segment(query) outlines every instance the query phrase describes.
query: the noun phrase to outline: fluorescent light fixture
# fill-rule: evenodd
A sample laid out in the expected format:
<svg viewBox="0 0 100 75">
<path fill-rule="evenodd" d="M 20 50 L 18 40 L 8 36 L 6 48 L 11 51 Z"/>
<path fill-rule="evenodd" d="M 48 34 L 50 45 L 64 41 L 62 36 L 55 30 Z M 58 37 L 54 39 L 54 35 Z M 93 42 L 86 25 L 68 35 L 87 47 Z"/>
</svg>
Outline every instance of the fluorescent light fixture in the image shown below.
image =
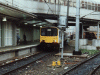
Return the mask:
<svg viewBox="0 0 100 75">
<path fill-rule="evenodd" d="M 40 27 L 42 27 L 41 25 Z"/>
<path fill-rule="evenodd" d="M 29 23 L 24 23 L 26 25 Z"/>
<path fill-rule="evenodd" d="M 7 21 L 6 17 L 3 17 L 2 21 Z"/>
<path fill-rule="evenodd" d="M 32 25 L 35 26 L 37 25 Z"/>
</svg>

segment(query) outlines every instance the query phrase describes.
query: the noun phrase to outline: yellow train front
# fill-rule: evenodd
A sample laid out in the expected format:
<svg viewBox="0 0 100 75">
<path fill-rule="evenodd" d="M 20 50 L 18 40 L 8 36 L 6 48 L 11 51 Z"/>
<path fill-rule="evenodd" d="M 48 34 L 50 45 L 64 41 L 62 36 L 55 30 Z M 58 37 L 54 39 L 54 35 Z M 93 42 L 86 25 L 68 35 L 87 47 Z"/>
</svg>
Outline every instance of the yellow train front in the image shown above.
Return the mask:
<svg viewBox="0 0 100 75">
<path fill-rule="evenodd" d="M 49 51 L 58 50 L 60 45 L 61 39 L 60 40 L 61 31 L 56 27 L 43 27 L 41 28 L 40 29 L 40 47 L 39 45 L 40 49 L 41 49 Z"/>
</svg>

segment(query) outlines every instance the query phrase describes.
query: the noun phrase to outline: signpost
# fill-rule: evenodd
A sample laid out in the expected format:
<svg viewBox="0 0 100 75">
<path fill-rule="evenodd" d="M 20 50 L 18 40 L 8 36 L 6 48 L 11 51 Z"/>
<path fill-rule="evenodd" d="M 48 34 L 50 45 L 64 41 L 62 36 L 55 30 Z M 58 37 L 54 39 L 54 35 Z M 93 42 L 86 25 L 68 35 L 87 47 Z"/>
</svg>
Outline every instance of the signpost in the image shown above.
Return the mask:
<svg viewBox="0 0 100 75">
<path fill-rule="evenodd" d="M 59 19 L 59 26 L 58 27 L 62 29 L 62 37 L 61 50 L 61 59 L 63 59 L 63 53 L 64 45 L 63 47 L 64 43 L 64 32 L 63 28 L 66 28 L 66 17 L 64 16 L 60 16 Z"/>
<path fill-rule="evenodd" d="M 65 0 L 67 1 L 66 2 L 68 1 L 67 6 L 67 15 L 65 16 L 61 16 L 60 13 L 60 4 L 59 0 L 58 1 L 58 12 L 59 10 L 58 15 L 59 15 L 58 24 L 58 29 L 59 27 L 62 31 L 62 37 L 61 50 L 61 59 L 63 59 L 63 55 L 64 43 L 64 30 L 65 32 L 67 25 L 68 27 L 68 21 L 69 9 L 69 0 Z"/>
</svg>

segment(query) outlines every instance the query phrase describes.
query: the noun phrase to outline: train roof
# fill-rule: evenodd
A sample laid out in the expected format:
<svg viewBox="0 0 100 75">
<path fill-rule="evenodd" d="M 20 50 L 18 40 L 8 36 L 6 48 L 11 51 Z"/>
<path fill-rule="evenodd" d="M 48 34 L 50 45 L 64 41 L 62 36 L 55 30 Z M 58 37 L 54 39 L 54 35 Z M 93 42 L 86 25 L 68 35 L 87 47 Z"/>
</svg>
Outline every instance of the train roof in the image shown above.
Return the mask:
<svg viewBox="0 0 100 75">
<path fill-rule="evenodd" d="M 40 27 L 43 28 L 56 28 L 59 29 L 57 27 L 53 26 L 46 26 L 44 27 Z"/>
</svg>

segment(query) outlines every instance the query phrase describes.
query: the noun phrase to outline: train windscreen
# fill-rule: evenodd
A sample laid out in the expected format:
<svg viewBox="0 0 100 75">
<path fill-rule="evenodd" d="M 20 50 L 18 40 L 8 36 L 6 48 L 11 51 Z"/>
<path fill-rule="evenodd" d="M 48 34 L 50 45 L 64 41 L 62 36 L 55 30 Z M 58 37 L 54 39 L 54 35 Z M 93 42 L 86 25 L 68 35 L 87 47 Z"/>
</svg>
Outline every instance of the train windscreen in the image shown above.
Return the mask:
<svg viewBox="0 0 100 75">
<path fill-rule="evenodd" d="M 57 29 L 55 28 L 41 28 L 41 36 L 57 36 Z"/>
</svg>

